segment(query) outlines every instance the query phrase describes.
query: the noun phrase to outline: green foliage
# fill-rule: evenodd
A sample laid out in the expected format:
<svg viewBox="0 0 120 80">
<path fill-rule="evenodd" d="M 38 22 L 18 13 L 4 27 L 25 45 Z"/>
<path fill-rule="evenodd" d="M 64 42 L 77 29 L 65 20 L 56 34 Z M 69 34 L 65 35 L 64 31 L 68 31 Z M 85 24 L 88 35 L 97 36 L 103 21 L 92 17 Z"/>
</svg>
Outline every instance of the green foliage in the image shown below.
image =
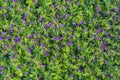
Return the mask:
<svg viewBox="0 0 120 80">
<path fill-rule="evenodd" d="M 120 0 L 102 0 L 104 1 L 98 0 L 0 0 L 0 80 L 119 80 L 120 78 L 120 16 Z"/>
</svg>

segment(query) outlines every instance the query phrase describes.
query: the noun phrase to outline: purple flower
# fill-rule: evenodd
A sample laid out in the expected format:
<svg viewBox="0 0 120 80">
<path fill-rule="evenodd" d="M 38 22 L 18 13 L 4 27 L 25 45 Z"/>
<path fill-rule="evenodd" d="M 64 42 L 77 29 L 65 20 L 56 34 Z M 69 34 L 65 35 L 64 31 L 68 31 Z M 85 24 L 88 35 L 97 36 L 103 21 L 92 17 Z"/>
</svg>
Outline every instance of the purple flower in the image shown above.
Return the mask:
<svg viewBox="0 0 120 80">
<path fill-rule="evenodd" d="M 118 10 L 118 8 L 115 8 L 114 11 L 117 12 Z"/>
<path fill-rule="evenodd" d="M 118 18 L 118 16 L 116 16 L 112 18 L 114 19 L 112 20 L 117 20 Z"/>
<path fill-rule="evenodd" d="M 24 15 L 23 20 L 26 20 L 27 17 L 25 16 Z"/>
<path fill-rule="evenodd" d="M 3 44 L 4 48 L 5 50 L 7 46 L 6 44 Z"/>
<path fill-rule="evenodd" d="M 55 16 L 54 19 L 56 22 L 58 20 Z"/>
<path fill-rule="evenodd" d="M 104 41 L 101 45 L 101 50 L 104 51 L 104 50 L 107 45 L 106 41 L 105 43 Z"/>
<path fill-rule="evenodd" d="M 3 15 L 6 20 L 6 13 L 3 14 Z"/>
<path fill-rule="evenodd" d="M 44 18 L 42 16 L 41 20 L 44 21 Z"/>
<path fill-rule="evenodd" d="M 67 6 L 65 6 L 66 10 L 68 10 L 70 8 Z"/>
<path fill-rule="evenodd" d="M 24 64 L 21 65 L 24 66 Z"/>
<path fill-rule="evenodd" d="M 8 80 L 8 77 L 6 77 L 6 80 Z"/>
<path fill-rule="evenodd" d="M 67 0 L 67 2 L 70 2 L 70 0 Z"/>
<path fill-rule="evenodd" d="M 110 78 L 112 78 L 112 75 L 107 73 L 106 72 L 106 76 Z"/>
<path fill-rule="evenodd" d="M 22 39 L 22 44 L 24 47 L 25 43 Z"/>
<path fill-rule="evenodd" d="M 104 30 L 103 28 L 99 28 L 99 29 L 102 33 Z"/>
<path fill-rule="evenodd" d="M 0 75 L 4 74 L 2 73 L 4 72 L 0 72 Z"/>
<path fill-rule="evenodd" d="M 98 26 L 98 23 L 96 23 L 95 26 Z"/>
<path fill-rule="evenodd" d="M 108 11 L 104 13 L 107 15 L 110 13 Z"/>
<path fill-rule="evenodd" d="M 82 19 L 78 25 L 79 26 L 81 26 L 83 23 Z"/>
<path fill-rule="evenodd" d="M 88 31 L 87 30 L 86 27 L 83 31 L 84 32 Z"/>
<path fill-rule="evenodd" d="M 68 76 L 72 77 L 75 75 L 71 74 Z"/>
<path fill-rule="evenodd" d="M 28 23 L 24 20 L 22 20 L 25 26 L 26 24 Z"/>
<path fill-rule="evenodd" d="M 60 39 L 58 37 L 54 37 L 54 41 L 56 41 Z"/>
<path fill-rule="evenodd" d="M 36 33 L 35 36 L 38 36 L 40 34 Z"/>
<path fill-rule="evenodd" d="M 16 55 L 15 53 L 14 58 L 17 58 L 17 54 Z"/>
<path fill-rule="evenodd" d="M 11 34 L 13 31 L 13 29 L 11 27 L 10 30 Z"/>
<path fill-rule="evenodd" d="M 111 38 L 110 35 L 105 36 L 108 38 Z"/>
<path fill-rule="evenodd" d="M 2 7 L 0 5 L 0 10 L 2 10 Z"/>
<path fill-rule="evenodd" d="M 62 19 L 62 15 L 60 15 L 61 20 Z"/>
<path fill-rule="evenodd" d="M 4 66 L 0 66 L 0 70 L 3 70 L 4 68 Z"/>
<path fill-rule="evenodd" d="M 75 26 L 76 26 L 76 23 L 71 23 Z"/>
<path fill-rule="evenodd" d="M 98 16 L 101 16 L 101 14 L 98 14 Z"/>
<path fill-rule="evenodd" d="M 12 2 L 16 2 L 16 0 L 12 0 Z"/>
<path fill-rule="evenodd" d="M 55 49 L 56 47 L 56 51 L 60 50 L 58 49 L 60 48 L 56 45 Z"/>
<path fill-rule="evenodd" d="M 44 27 L 47 29 L 49 26 L 46 24 L 44 24 Z"/>
<path fill-rule="evenodd" d="M 32 0 L 32 2 L 35 2 L 35 0 Z"/>
<path fill-rule="evenodd" d="M 31 34 L 26 38 L 33 38 L 33 35 Z"/>
<path fill-rule="evenodd" d="M 75 60 L 76 58 L 75 54 L 74 56 L 73 56 Z"/>
<path fill-rule="evenodd" d="M 12 37 L 11 36 L 7 36 L 7 39 L 11 39 Z"/>
<path fill-rule="evenodd" d="M 84 66 L 83 66 L 81 66 L 79 70 L 80 70 L 81 73 L 85 68 Z"/>
<path fill-rule="evenodd" d="M 94 62 L 96 62 L 96 58 L 94 58 Z"/>
<path fill-rule="evenodd" d="M 30 55 L 31 53 L 31 51 L 29 47 L 28 46 L 27 50 Z"/>
<path fill-rule="evenodd" d="M 15 38 L 14 42 L 17 43 L 20 41 L 20 36 L 19 36 Z"/>
<path fill-rule="evenodd" d="M 80 1 L 76 4 L 80 5 Z"/>
<path fill-rule="evenodd" d="M 40 67 L 45 66 L 41 63 L 39 63 Z"/>
<path fill-rule="evenodd" d="M 120 7 L 118 7 L 119 12 L 120 11 Z"/>
<path fill-rule="evenodd" d="M 53 62 L 52 58 L 50 61 L 51 62 Z"/>
<path fill-rule="evenodd" d="M 3 36 L 4 35 L 8 34 L 8 32 L 2 32 Z"/>
<path fill-rule="evenodd" d="M 71 44 L 71 41 L 68 41 L 67 44 L 67 46 L 71 46 L 72 42 Z"/>
<path fill-rule="evenodd" d="M 42 48 L 45 48 L 46 47 L 44 42 L 43 44 L 42 42 Z"/>
<path fill-rule="evenodd" d="M 31 25 L 34 25 L 34 22 L 32 20 Z"/>
<path fill-rule="evenodd" d="M 55 7 L 56 6 L 55 3 L 52 3 L 52 6 Z"/>
<path fill-rule="evenodd" d="M 10 76 L 13 77 L 15 75 L 11 73 Z"/>
<path fill-rule="evenodd" d="M 18 53 L 16 51 L 14 54 L 14 58 L 17 58 Z"/>
<path fill-rule="evenodd" d="M 60 10 L 61 6 L 57 6 L 57 9 Z"/>
<path fill-rule="evenodd" d="M 30 11 L 34 10 L 32 9 L 34 8 L 30 8 Z"/>
<path fill-rule="evenodd" d="M 17 69 L 20 69 L 20 66 L 17 66 Z"/>
<path fill-rule="evenodd" d="M 44 54 L 47 58 L 48 54 L 47 51 L 44 50 Z"/>
<path fill-rule="evenodd" d="M 96 6 L 96 12 L 99 12 L 99 6 Z"/>
<path fill-rule="evenodd" d="M 40 38 L 36 38 L 36 39 L 39 43 L 40 39 Z"/>
<path fill-rule="evenodd" d="M 2 35 L 1 37 L 0 35 L 0 42 L 3 38 Z"/>
<path fill-rule="evenodd" d="M 36 4 L 38 4 L 37 0 L 35 3 Z"/>
<path fill-rule="evenodd" d="M 41 19 L 40 21 L 40 17 L 38 20 L 38 23 L 40 23 Z"/>
<path fill-rule="evenodd" d="M 28 73 L 29 72 L 25 72 L 26 76 Z"/>
<path fill-rule="evenodd" d="M 62 27 L 64 27 L 64 24 L 62 24 Z"/>
<path fill-rule="evenodd" d="M 96 18 L 92 19 L 95 21 L 96 21 Z"/>
<path fill-rule="evenodd" d="M 49 27 L 53 25 L 53 22 L 50 22 L 48 25 Z"/>
<path fill-rule="evenodd" d="M 9 48 L 12 49 L 12 45 L 10 45 Z"/>
<path fill-rule="evenodd" d="M 96 30 L 96 34 L 98 34 L 99 30 Z"/>
<path fill-rule="evenodd" d="M 68 17 L 68 14 L 65 14 L 64 20 L 65 18 L 65 21 Z"/>
<path fill-rule="evenodd" d="M 104 60 L 104 64 L 107 64 L 107 60 Z"/>
</svg>

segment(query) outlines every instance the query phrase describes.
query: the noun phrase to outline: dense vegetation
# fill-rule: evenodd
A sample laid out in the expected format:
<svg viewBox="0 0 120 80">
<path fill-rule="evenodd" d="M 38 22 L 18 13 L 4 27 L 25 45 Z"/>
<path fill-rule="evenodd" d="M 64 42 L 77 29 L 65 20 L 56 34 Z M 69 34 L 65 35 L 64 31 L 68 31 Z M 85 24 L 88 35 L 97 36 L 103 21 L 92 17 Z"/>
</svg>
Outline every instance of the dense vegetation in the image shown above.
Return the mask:
<svg viewBox="0 0 120 80">
<path fill-rule="evenodd" d="M 120 0 L 0 0 L 0 80 L 119 80 L 120 78 Z"/>
</svg>

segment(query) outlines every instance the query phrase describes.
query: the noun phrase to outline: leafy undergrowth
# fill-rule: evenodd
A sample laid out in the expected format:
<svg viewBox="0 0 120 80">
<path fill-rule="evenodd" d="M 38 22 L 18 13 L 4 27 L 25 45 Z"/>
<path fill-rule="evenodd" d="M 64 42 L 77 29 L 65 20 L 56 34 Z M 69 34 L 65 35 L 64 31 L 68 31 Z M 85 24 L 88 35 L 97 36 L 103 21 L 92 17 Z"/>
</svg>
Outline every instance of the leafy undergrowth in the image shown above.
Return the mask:
<svg viewBox="0 0 120 80">
<path fill-rule="evenodd" d="M 1 0 L 0 3 L 0 80 L 119 80 L 120 78 L 120 0 Z"/>
</svg>

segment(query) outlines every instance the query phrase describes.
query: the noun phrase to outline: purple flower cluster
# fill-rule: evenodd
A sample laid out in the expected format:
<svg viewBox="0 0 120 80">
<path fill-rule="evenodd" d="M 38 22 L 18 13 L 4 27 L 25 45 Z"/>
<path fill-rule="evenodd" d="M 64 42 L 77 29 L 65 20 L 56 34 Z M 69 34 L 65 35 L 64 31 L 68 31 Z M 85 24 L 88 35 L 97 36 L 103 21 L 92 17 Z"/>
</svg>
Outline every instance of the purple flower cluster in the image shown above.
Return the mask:
<svg viewBox="0 0 120 80">
<path fill-rule="evenodd" d="M 20 41 L 21 37 L 19 36 L 15 38 L 14 42 L 17 43 Z"/>
</svg>

